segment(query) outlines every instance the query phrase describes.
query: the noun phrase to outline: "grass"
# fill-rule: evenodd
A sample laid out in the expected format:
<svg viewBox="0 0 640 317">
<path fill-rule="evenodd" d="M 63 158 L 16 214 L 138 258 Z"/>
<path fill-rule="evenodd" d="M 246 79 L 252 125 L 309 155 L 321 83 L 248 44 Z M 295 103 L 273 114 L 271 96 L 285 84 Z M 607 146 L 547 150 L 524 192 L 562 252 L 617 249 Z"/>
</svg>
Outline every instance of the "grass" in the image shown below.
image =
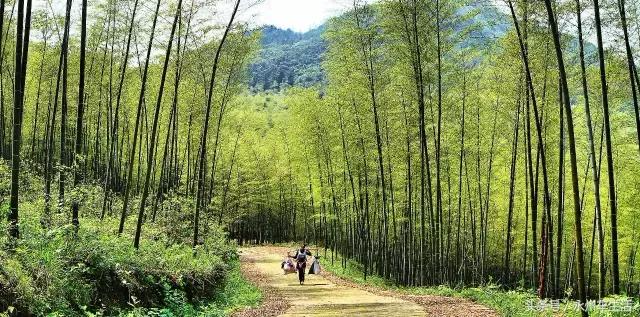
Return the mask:
<svg viewBox="0 0 640 317">
<path fill-rule="evenodd" d="M 122 201 L 114 200 L 113 215 L 109 215 L 103 220 L 99 220 L 102 196 L 99 187 L 87 185 L 68 194 L 81 201 L 81 223 L 77 234 L 69 223 L 69 210 L 52 208 L 51 226 L 44 229 L 41 223 L 44 207 L 41 191 L 42 182 L 39 178 L 26 172 L 22 177 L 20 209 L 20 240 L 10 241 L 6 234 L 0 234 L 0 316 L 225 316 L 242 307 L 255 306 L 262 300 L 260 291 L 242 278 L 235 244 L 229 243 L 222 229 L 214 226 L 203 232 L 204 243 L 194 251 L 190 243 L 189 214 L 184 211 L 193 209 L 178 199 L 169 200 L 171 215 L 163 214 L 157 223 L 145 222 L 140 247 L 137 251 L 132 245 L 135 216 L 129 216 L 124 234 L 117 234 L 119 212 Z M 8 169 L 0 163 L 0 193 L 8 190 Z M 0 214 L 8 213 L 8 203 L 0 201 Z"/>
<path fill-rule="evenodd" d="M 533 290 L 520 289 L 516 290 L 504 290 L 499 285 L 489 284 L 477 287 L 457 287 L 453 288 L 445 285 L 430 287 L 407 287 L 394 285 L 391 281 L 375 275 L 369 275 L 365 281 L 362 265 L 353 260 L 346 260 L 347 265 L 343 268 L 341 255 L 336 254 L 332 265 L 330 255 L 321 259 L 322 267 L 326 270 L 343 279 L 363 285 L 411 295 L 432 295 L 465 298 L 486 306 L 494 310 L 503 316 L 516 317 L 557 316 L 580 316 L 579 311 L 576 310 L 575 302 L 570 300 L 564 300 L 556 302 L 538 300 Z M 629 298 L 624 296 L 612 297 L 604 298 L 602 303 L 590 301 L 588 306 L 590 315 L 600 317 L 636 316 L 640 315 L 640 303 L 636 300 L 630 301 L 631 312 L 621 311 L 614 311 L 621 308 L 625 309 Z M 621 305 L 622 307 L 613 308 L 617 305 Z"/>
<path fill-rule="evenodd" d="M 14 312 L 56 316 L 224 316 L 239 308 L 257 305 L 261 299 L 261 292 L 242 277 L 235 248 L 220 237 L 218 244 L 200 248 L 196 257 L 191 246 L 183 244 L 168 244 L 163 241 L 144 241 L 138 251 L 134 249 L 128 236 L 119 237 L 113 233 L 102 231 L 99 222 L 85 221 L 77 235 L 73 235 L 71 226 L 65 226 L 42 232 L 34 231 L 25 223 L 23 227 L 23 237 L 18 243 L 14 251 L 0 250 L 0 307 L 6 307 L 5 315 Z"/>
<path fill-rule="evenodd" d="M 142 244 L 139 250 L 132 248 L 130 239 L 100 232 L 97 227 L 86 221 L 75 239 L 69 227 L 65 226 L 36 235 L 25 229 L 23 238 L 12 252 L 0 251 L 0 304 L 6 306 L 5 316 L 14 311 L 36 315 L 65 316 L 96 316 L 109 315 L 132 316 L 224 316 L 239 308 L 257 305 L 261 299 L 260 291 L 241 277 L 239 260 L 232 245 L 224 245 L 200 249 L 197 256 L 193 256 L 193 250 L 190 246 L 181 244 L 165 244 L 160 241 L 149 241 Z"/>
<path fill-rule="evenodd" d="M 197 303 L 190 303 L 178 292 L 170 292 L 166 301 L 169 304 L 163 308 L 138 308 L 122 313 L 121 316 L 131 317 L 152 316 L 197 316 L 218 317 L 227 316 L 240 309 L 258 306 L 262 300 L 262 294 L 260 290 L 252 284 L 245 280 L 241 272 L 239 263 L 237 260 L 232 263 L 231 268 L 226 277 L 224 283 L 224 287 L 218 292 L 211 299 Z"/>
</svg>

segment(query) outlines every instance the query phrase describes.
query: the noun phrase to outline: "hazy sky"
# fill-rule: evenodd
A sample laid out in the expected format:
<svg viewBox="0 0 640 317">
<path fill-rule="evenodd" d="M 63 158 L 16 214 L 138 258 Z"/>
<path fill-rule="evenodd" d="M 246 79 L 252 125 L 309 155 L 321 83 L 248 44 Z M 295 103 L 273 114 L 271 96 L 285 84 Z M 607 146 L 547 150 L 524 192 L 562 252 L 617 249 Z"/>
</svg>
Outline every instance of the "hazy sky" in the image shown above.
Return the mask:
<svg viewBox="0 0 640 317">
<path fill-rule="evenodd" d="M 328 19 L 350 9 L 353 3 L 352 0 L 265 0 L 250 8 L 243 14 L 243 18 L 251 20 L 258 25 L 273 25 L 285 29 L 290 29 L 300 32 L 304 32 L 314 28 L 320 25 Z M 373 2 L 369 0 L 366 2 Z"/>
</svg>

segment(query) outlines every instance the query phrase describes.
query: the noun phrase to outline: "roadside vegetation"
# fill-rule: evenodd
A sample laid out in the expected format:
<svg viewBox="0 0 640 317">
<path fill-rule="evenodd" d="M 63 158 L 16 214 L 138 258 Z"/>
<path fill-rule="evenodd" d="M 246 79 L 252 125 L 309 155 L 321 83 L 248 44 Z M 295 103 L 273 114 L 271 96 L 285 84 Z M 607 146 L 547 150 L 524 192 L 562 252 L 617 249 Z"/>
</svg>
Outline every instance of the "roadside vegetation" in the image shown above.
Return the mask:
<svg viewBox="0 0 640 317">
<path fill-rule="evenodd" d="M 1 245 L 12 245 L 12 250 L 0 249 L 0 311 L 0 315 L 73 316 L 225 316 L 234 310 L 257 305 L 262 297 L 260 291 L 243 279 L 235 246 L 227 240 L 226 236 L 218 226 L 213 226 L 208 230 L 206 243 L 194 250 L 189 243 L 190 232 L 162 222 L 150 223 L 144 237 L 149 240 L 137 250 L 130 247 L 134 232 L 128 229 L 118 236 L 116 219 L 101 220 L 88 218 L 77 232 L 71 224 L 66 224 L 68 215 L 56 212 L 52 214 L 50 229 L 42 227 L 41 211 L 45 203 L 39 194 L 42 179 L 26 171 L 21 176 L 23 182 L 22 225 L 22 239 L 11 242 L 4 235 L 0 240 Z M 77 187 L 73 194 L 81 197 L 87 212 L 99 214 L 100 200 L 96 200 L 95 186 Z M 0 164 L 0 179 L 9 179 L 7 165 Z M 7 183 L 1 183 L 0 191 L 8 190 Z M 1 212 L 6 212 L 8 206 L 3 202 Z"/>
<path fill-rule="evenodd" d="M 357 262 L 343 258 L 335 253 L 333 260 L 325 258 L 321 260 L 323 269 L 341 279 L 355 283 L 366 289 L 375 289 L 395 292 L 410 295 L 429 295 L 465 298 L 495 310 L 502 316 L 517 317 L 560 316 L 570 317 L 575 316 L 580 316 L 576 301 L 569 298 L 565 298 L 557 300 L 539 300 L 534 291 L 530 289 L 518 288 L 509 290 L 493 282 L 475 287 L 466 287 L 462 285 L 428 287 L 412 286 L 400 286 L 391 281 L 375 275 L 364 277 L 363 266 Z M 640 303 L 632 298 L 624 296 L 610 296 L 603 299 L 602 302 L 593 300 L 588 303 L 590 316 L 608 317 L 621 316 L 632 316 L 640 313 Z"/>
</svg>

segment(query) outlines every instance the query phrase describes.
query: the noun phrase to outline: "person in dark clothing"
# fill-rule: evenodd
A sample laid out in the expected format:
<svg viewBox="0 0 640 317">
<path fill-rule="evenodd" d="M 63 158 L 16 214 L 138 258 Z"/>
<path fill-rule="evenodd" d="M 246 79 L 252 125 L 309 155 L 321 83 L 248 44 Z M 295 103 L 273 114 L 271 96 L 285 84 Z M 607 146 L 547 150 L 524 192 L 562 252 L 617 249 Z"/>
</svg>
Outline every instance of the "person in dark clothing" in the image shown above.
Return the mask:
<svg viewBox="0 0 640 317">
<path fill-rule="evenodd" d="M 296 261 L 296 268 L 298 272 L 299 281 L 301 285 L 304 283 L 305 279 L 305 273 L 307 257 L 312 255 L 310 251 L 308 249 L 306 244 L 303 244 L 301 248 L 297 250 L 294 256 L 290 256 L 290 257 L 295 259 Z"/>
</svg>

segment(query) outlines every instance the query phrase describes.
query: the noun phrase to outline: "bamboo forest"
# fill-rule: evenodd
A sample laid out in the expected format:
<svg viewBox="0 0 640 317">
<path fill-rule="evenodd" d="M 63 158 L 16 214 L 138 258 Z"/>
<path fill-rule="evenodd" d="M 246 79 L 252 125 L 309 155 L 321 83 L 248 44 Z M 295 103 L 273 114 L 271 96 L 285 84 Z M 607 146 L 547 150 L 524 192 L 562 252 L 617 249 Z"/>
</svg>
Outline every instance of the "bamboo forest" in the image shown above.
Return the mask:
<svg viewBox="0 0 640 317">
<path fill-rule="evenodd" d="M 640 1 L 629 0 L 0 0 L 0 215 L 0 316 L 640 316 L 640 67 Z"/>
</svg>

